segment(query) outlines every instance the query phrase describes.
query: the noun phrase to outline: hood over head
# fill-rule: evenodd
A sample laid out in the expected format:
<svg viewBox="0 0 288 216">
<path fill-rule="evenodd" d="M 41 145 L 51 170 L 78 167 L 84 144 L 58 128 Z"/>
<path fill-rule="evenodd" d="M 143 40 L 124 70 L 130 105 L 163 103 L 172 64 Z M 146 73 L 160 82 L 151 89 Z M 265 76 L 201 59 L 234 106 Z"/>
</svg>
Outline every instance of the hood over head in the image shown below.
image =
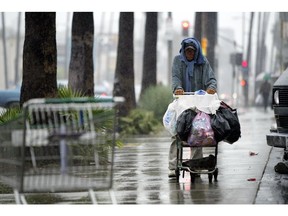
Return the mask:
<svg viewBox="0 0 288 216">
<path fill-rule="evenodd" d="M 195 38 L 191 37 L 192 38 L 187 38 L 182 41 L 181 44 L 181 49 L 179 51 L 181 58 L 181 60 L 185 62 L 187 61 L 184 53 L 185 49 L 191 48 L 195 50 L 195 60 L 194 58 L 195 64 L 203 64 L 204 62 L 204 57 L 202 51 L 201 45 L 199 41 Z"/>
<path fill-rule="evenodd" d="M 188 49 L 196 50 L 196 49 L 193 43 L 187 43 L 183 46 L 185 47 L 185 51 Z"/>
</svg>

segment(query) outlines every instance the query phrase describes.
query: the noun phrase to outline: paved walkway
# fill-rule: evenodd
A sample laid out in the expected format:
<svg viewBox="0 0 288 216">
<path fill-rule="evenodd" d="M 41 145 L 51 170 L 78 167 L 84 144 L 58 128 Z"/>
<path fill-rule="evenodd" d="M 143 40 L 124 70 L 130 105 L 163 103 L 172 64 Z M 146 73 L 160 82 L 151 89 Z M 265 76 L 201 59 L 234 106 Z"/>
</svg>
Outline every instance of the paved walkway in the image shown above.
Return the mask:
<svg viewBox="0 0 288 216">
<path fill-rule="evenodd" d="M 117 150 L 116 154 L 114 187 L 118 203 L 121 204 L 254 204 L 256 198 L 259 185 L 272 147 L 267 146 L 265 134 L 269 131 L 273 118 L 272 110 L 264 114 L 261 110 L 253 108 L 239 110 L 239 114 L 242 130 L 242 135 L 241 139 L 232 145 L 225 143 L 219 143 L 218 158 L 218 166 L 219 170 L 218 181 L 209 184 L 207 175 L 203 175 L 193 184 L 190 183 L 190 175 L 186 174 L 184 178 L 181 178 L 179 184 L 174 180 L 170 180 L 167 175 L 168 169 L 168 151 L 171 140 L 167 134 L 161 137 L 149 138 L 145 137 L 141 138 L 128 140 L 124 148 Z M 250 157 L 250 152 L 257 154 Z M 255 179 L 255 181 L 248 181 L 248 179 Z"/>
</svg>

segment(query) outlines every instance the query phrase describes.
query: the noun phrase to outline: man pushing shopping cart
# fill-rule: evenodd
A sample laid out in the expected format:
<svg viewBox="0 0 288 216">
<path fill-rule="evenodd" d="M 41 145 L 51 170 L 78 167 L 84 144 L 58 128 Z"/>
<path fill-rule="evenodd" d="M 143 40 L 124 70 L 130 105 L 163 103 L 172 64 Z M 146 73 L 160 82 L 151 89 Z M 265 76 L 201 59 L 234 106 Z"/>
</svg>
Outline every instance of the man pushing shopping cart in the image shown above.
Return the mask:
<svg viewBox="0 0 288 216">
<path fill-rule="evenodd" d="M 195 38 L 185 38 L 181 43 L 181 48 L 178 55 L 174 58 L 172 69 L 172 87 L 174 95 L 181 95 L 185 92 L 194 92 L 201 89 L 205 90 L 208 94 L 212 94 L 216 93 L 217 87 L 217 81 L 214 72 L 211 67 L 207 58 L 203 55 L 200 42 Z M 176 138 L 172 137 L 173 140 L 170 147 L 169 154 L 169 172 L 168 177 L 176 177 L 175 169 L 176 171 L 177 153 Z M 202 148 L 195 148 L 191 153 L 193 159 L 202 158 L 203 154 L 202 152 Z"/>
</svg>

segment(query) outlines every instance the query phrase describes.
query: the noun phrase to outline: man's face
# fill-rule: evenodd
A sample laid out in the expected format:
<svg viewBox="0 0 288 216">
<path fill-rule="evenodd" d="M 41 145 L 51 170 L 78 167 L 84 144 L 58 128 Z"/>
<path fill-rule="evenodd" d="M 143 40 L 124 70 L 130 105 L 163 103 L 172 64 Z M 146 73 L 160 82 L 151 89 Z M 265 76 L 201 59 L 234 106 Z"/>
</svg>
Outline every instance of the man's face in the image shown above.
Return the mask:
<svg viewBox="0 0 288 216">
<path fill-rule="evenodd" d="M 189 48 L 185 50 L 185 54 L 186 58 L 188 61 L 192 61 L 194 58 L 195 54 L 195 50 L 194 50 L 190 48 Z"/>
</svg>

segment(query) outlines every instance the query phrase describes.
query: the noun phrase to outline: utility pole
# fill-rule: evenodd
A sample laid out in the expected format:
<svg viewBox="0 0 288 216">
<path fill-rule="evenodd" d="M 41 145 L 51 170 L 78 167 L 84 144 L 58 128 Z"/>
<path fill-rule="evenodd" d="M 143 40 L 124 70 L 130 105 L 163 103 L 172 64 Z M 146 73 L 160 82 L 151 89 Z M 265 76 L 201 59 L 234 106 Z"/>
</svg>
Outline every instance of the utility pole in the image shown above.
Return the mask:
<svg viewBox="0 0 288 216">
<path fill-rule="evenodd" d="M 247 67 L 247 69 L 242 71 L 243 79 L 246 80 L 246 84 L 243 88 L 244 99 L 244 103 L 247 108 L 248 104 L 248 100 L 249 84 L 248 79 L 249 81 L 249 75 L 251 67 L 251 52 L 252 34 L 253 24 L 254 16 L 254 12 L 251 12 L 250 19 L 249 35 L 247 49 L 247 53 L 246 60 L 248 64 Z"/>
</svg>

